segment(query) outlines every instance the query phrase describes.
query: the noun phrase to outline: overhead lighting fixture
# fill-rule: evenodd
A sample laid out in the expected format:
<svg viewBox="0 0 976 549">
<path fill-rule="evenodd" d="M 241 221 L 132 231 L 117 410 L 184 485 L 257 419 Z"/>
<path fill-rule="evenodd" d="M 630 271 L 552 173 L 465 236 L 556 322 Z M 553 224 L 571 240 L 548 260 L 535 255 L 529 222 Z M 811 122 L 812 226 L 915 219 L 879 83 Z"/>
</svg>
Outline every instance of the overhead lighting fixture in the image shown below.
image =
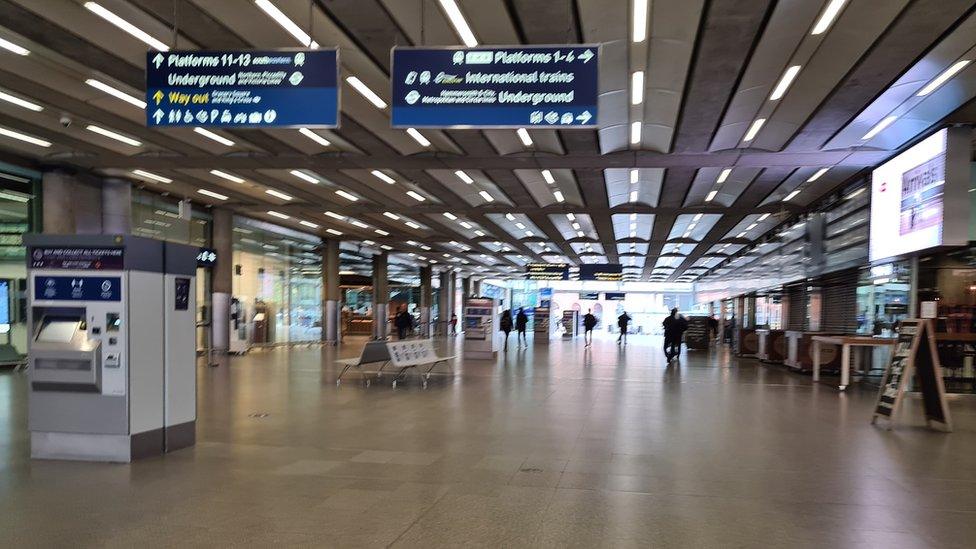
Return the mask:
<svg viewBox="0 0 976 549">
<path fill-rule="evenodd" d="M 564 197 L 562 192 L 558 190 L 553 192 L 553 195 L 556 201 L 560 203 L 564 202 Z"/>
<path fill-rule="evenodd" d="M 474 47 L 478 45 L 478 41 L 472 31 L 460 10 L 455 0 L 440 0 L 440 4 L 455 30 L 464 44 L 468 47 Z"/>
<path fill-rule="evenodd" d="M 370 240 L 363 240 L 361 244 L 371 246 L 375 245 L 375 242 Z"/>
<path fill-rule="evenodd" d="M 630 184 L 634 184 L 638 183 L 639 178 L 639 174 L 638 170 L 636 168 L 632 169 L 631 169 L 629 173 L 630 177 Z"/>
<path fill-rule="evenodd" d="M 533 141 L 527 130 L 524 128 L 518 128 L 516 132 L 519 138 L 525 147 L 529 147 L 533 146 Z"/>
<path fill-rule="evenodd" d="M 971 63 L 971 60 L 962 60 L 957 62 L 944 71 L 922 88 L 916 95 L 921 97 L 929 94 L 942 85 L 969 64 Z"/>
<path fill-rule="evenodd" d="M 572 225 L 571 225 L 574 230 L 580 230 L 581 228 L 581 227 L 580 223 L 576 222 L 573 222 Z"/>
<path fill-rule="evenodd" d="M 443 216 L 453 221 L 458 219 L 457 216 L 449 212 L 445 212 L 444 211 Z"/>
<path fill-rule="evenodd" d="M 547 184 L 555 184 L 555 179 L 553 175 L 550 170 L 546 169 L 540 171 L 543 178 Z"/>
<path fill-rule="evenodd" d="M 131 146 L 138 147 L 142 146 L 142 142 L 116 132 L 94 125 L 86 125 L 87 130 L 126 144 Z"/>
<path fill-rule="evenodd" d="M 515 224 L 516 228 L 520 229 L 518 230 L 523 230 L 525 229 L 525 225 L 522 223 L 518 222 L 516 223 Z"/>
<path fill-rule="evenodd" d="M 407 195 L 416 200 L 422 202 L 426 200 L 426 198 L 418 193 L 412 190 L 406 192 Z"/>
<path fill-rule="evenodd" d="M 826 31 L 832 24 L 843 7 L 847 0 L 831 0 L 815 24 L 811 32 L 812 35 L 819 35 Z"/>
<path fill-rule="evenodd" d="M 693 218 L 693 222 L 698 222 L 703 216 L 703 214 L 701 213 L 697 213 Z"/>
<path fill-rule="evenodd" d="M 307 227 L 314 229 L 321 227 L 317 224 L 309 221 L 304 220 L 300 220 L 299 223 L 300 224 Z"/>
<path fill-rule="evenodd" d="M 276 211 L 270 210 L 266 212 L 270 216 L 285 220 L 290 219 L 290 216 L 287 215 Z"/>
<path fill-rule="evenodd" d="M 272 189 L 266 189 L 265 192 L 267 194 L 286 201 L 289 201 L 293 199 L 293 197 L 289 195 L 279 191 Z"/>
<path fill-rule="evenodd" d="M 6 190 L 0 190 L 0 199 L 11 200 L 20 203 L 27 203 L 32 199 L 31 195 L 28 195 L 14 191 Z"/>
<path fill-rule="evenodd" d="M 349 76 L 345 79 L 352 87 L 375 106 L 380 109 L 384 109 L 387 107 L 387 103 L 357 77 L 355 76 Z"/>
<path fill-rule="evenodd" d="M 199 127 L 195 127 L 193 131 L 207 138 L 229 147 L 235 145 L 235 142 L 204 128 Z"/>
<path fill-rule="evenodd" d="M 643 42 L 647 36 L 648 14 L 648 0 L 634 0 L 633 5 L 633 24 L 632 41 L 636 43 Z"/>
<path fill-rule="evenodd" d="M 383 215 L 390 219 L 395 220 L 399 220 L 400 218 L 399 216 L 390 212 L 384 212 Z"/>
<path fill-rule="evenodd" d="M 771 100 L 778 100 L 782 98 L 798 74 L 801 68 L 800 64 L 788 67 L 772 92 L 769 98 Z"/>
<path fill-rule="evenodd" d="M 823 175 L 830 169 L 829 167 L 825 167 L 820 169 L 816 172 L 808 179 L 807 178 L 807 182 L 811 182 L 815 181 L 821 177 Z"/>
<path fill-rule="evenodd" d="M 580 231 L 577 231 L 577 235 L 578 237 L 583 238 L 585 236 L 584 232 Z"/>
<path fill-rule="evenodd" d="M 112 12 L 108 10 L 96 2 L 89 1 L 84 4 L 85 8 L 139 40 L 157 50 L 165 52 L 169 50 L 169 46 L 153 37 L 144 31 Z"/>
<path fill-rule="evenodd" d="M 631 124 L 631 132 L 630 143 L 633 145 L 640 144 L 642 140 L 642 122 L 636 121 Z"/>
<path fill-rule="evenodd" d="M 475 181 L 471 177 L 462 170 L 455 170 L 455 175 L 465 183 L 467 184 L 471 184 Z"/>
<path fill-rule="evenodd" d="M 389 184 L 395 184 L 396 181 L 391 177 L 384 173 L 378 170 L 372 170 L 370 173 L 379 179 Z"/>
<path fill-rule="evenodd" d="M 858 196 L 864 192 L 865 191 L 865 187 L 860 187 L 862 188 L 858 189 L 845 197 L 844 196 L 844 200 L 849 200 L 854 198 Z"/>
<path fill-rule="evenodd" d="M 720 184 L 724 183 L 730 174 L 732 170 L 731 168 L 726 168 L 721 171 L 716 181 L 716 183 Z"/>
<path fill-rule="evenodd" d="M 328 228 L 327 227 L 326 232 L 333 235 L 339 236 L 343 234 L 342 232 L 332 228 Z"/>
<path fill-rule="evenodd" d="M 709 192 L 705 198 L 705 202 L 709 202 L 713 200 L 716 196 L 717 194 L 717 190 L 713 190 Z"/>
<path fill-rule="evenodd" d="M 346 217 L 343 215 L 330 211 L 326 211 L 325 210 L 324 215 L 331 217 L 338 220 L 345 221 Z"/>
<path fill-rule="evenodd" d="M 352 194 L 344 190 L 338 190 L 334 192 L 341 197 L 354 202 L 359 200 L 359 198 Z"/>
<path fill-rule="evenodd" d="M 883 130 L 897 119 L 898 116 L 892 115 L 885 118 L 879 122 L 860 139 L 865 140 L 869 140 L 871 139 Z"/>
<path fill-rule="evenodd" d="M 374 233 L 378 234 L 382 236 L 389 236 L 390 233 L 384 230 L 380 229 L 374 229 Z"/>
<path fill-rule="evenodd" d="M 566 216 L 568 220 L 573 221 L 577 218 L 576 217 L 574 213 L 567 213 Z"/>
<path fill-rule="evenodd" d="M 484 237 L 485 235 L 485 233 L 479 230 L 475 230 L 474 233 L 475 231 L 476 236 L 480 237 Z"/>
<path fill-rule="evenodd" d="M 746 227 L 746 231 L 752 230 L 758 226 L 758 223 L 755 222 Z"/>
<path fill-rule="evenodd" d="M 134 96 L 102 82 L 94 79 L 87 79 L 86 84 L 130 104 L 142 109 L 146 109 L 146 102 Z"/>
<path fill-rule="evenodd" d="M 316 142 L 324 147 L 329 147 L 332 143 L 320 135 L 308 128 L 301 128 L 297 131 L 303 135 Z"/>
<path fill-rule="evenodd" d="M 35 112 L 39 112 L 43 110 L 43 107 L 37 104 L 6 93 L 0 90 L 0 100 L 25 108 Z"/>
<path fill-rule="evenodd" d="M 473 228 L 473 227 L 470 223 L 463 221 L 462 221 L 458 223 L 464 228 L 469 230 Z"/>
<path fill-rule="evenodd" d="M 224 201 L 224 200 L 228 200 L 229 197 L 225 195 L 212 191 L 205 189 L 198 189 L 198 193 L 202 194 L 209 197 Z"/>
<path fill-rule="evenodd" d="M 407 128 L 406 133 L 416 141 L 420 145 L 423 147 L 429 147 L 432 143 L 415 128 Z"/>
<path fill-rule="evenodd" d="M 761 222 L 767 219 L 770 215 L 770 213 L 763 213 L 758 219 L 759 222 Z"/>
<path fill-rule="evenodd" d="M 736 238 L 742 238 L 746 236 L 747 232 L 748 231 L 743 231 L 736 235 Z"/>
<path fill-rule="evenodd" d="M 301 45 L 306 47 L 317 48 L 319 45 L 311 39 L 311 37 L 269 0 L 255 0 L 255 4 L 297 40 Z"/>
<path fill-rule="evenodd" d="M 636 202 L 638 199 L 638 191 L 635 190 L 630 192 L 629 199 L 630 202 Z"/>
<path fill-rule="evenodd" d="M 356 220 L 350 220 L 350 223 L 355 226 L 361 228 L 365 229 L 369 228 L 369 225 L 360 221 Z"/>
<path fill-rule="evenodd" d="M 493 202 L 494 198 L 486 191 L 483 190 L 479 192 L 479 193 L 486 202 Z"/>
<path fill-rule="evenodd" d="M 785 197 L 783 198 L 783 202 L 785 202 L 789 201 L 794 198 L 800 193 L 800 189 L 796 189 L 791 192 Z"/>
<path fill-rule="evenodd" d="M 505 217 L 508 221 L 513 221 L 515 220 L 515 216 L 511 213 L 507 213 L 506 212 Z"/>
<path fill-rule="evenodd" d="M 320 180 L 306 173 L 299 170 L 291 170 L 289 173 L 294 176 L 307 182 L 314 184 L 318 184 Z"/>
<path fill-rule="evenodd" d="M 636 71 L 632 73 L 631 86 L 631 101 L 632 105 L 638 105 L 643 102 L 644 90 L 644 71 Z"/>
<path fill-rule="evenodd" d="M 405 225 L 413 229 L 418 230 L 421 228 L 419 224 L 416 223 L 411 221 L 407 221 L 406 223 L 405 221 Z"/>
<path fill-rule="evenodd" d="M 763 126 L 766 121 L 766 118 L 760 118 L 755 120 L 754 120 L 743 138 L 743 141 L 748 142 L 753 140 Z"/>
<path fill-rule="evenodd" d="M 218 177 L 231 181 L 235 183 L 241 184 L 245 183 L 245 179 L 239 177 L 235 175 L 229 173 L 214 169 L 209 172 L 211 174 Z"/>
<path fill-rule="evenodd" d="M 173 180 L 169 178 L 153 173 L 139 169 L 131 170 L 131 173 L 137 176 L 167 184 L 172 183 Z"/>
<path fill-rule="evenodd" d="M 31 52 L 29 50 L 2 38 L 0 38 L 0 47 L 7 50 L 19 55 L 26 56 Z"/>
</svg>

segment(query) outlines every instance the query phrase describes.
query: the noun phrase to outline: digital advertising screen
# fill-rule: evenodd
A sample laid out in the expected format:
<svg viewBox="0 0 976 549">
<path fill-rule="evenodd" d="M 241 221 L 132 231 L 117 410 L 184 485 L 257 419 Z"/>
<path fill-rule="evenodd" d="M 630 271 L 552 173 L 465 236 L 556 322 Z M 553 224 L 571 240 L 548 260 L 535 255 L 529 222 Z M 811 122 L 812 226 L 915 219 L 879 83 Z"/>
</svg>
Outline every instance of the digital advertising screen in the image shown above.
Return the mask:
<svg viewBox="0 0 976 549">
<path fill-rule="evenodd" d="M 872 192 L 869 260 L 873 261 L 939 246 L 944 244 L 947 130 L 943 129 L 918 143 L 875 169 L 872 173 Z"/>
</svg>

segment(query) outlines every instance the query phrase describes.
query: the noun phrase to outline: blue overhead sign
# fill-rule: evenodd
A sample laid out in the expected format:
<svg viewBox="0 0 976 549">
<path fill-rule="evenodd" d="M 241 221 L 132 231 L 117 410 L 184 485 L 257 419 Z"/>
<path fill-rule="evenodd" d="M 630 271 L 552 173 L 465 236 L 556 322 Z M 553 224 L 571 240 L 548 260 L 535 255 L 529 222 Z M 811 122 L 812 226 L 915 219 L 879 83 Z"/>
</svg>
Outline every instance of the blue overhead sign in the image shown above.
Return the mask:
<svg viewBox="0 0 976 549">
<path fill-rule="evenodd" d="M 147 97 L 147 126 L 270 127 L 336 127 L 338 123 L 338 70 L 337 49 L 317 49 L 312 50 L 240 51 L 148 51 L 146 59 Z"/>
<path fill-rule="evenodd" d="M 443 48 L 393 48 L 392 125 L 398 127 L 592 127 L 597 125 L 597 114 L 599 47 L 591 45 L 578 46 Z"/>
</svg>

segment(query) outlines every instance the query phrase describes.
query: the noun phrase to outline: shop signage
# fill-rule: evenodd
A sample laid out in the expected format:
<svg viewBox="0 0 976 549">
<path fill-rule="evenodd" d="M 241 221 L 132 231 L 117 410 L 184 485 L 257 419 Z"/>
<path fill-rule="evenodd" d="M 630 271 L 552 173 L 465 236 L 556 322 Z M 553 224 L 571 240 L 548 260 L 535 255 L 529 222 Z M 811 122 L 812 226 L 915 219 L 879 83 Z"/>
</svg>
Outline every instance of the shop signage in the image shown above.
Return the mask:
<svg viewBox="0 0 976 549">
<path fill-rule="evenodd" d="M 526 275 L 528 280 L 569 280 L 569 266 L 565 263 L 530 263 L 526 265 Z"/>
<path fill-rule="evenodd" d="M 121 301 L 121 277 L 61 276 L 35 276 L 34 281 L 34 300 L 70 301 Z"/>
<path fill-rule="evenodd" d="M 306 50 L 171 51 L 167 52 L 149 51 L 146 56 L 147 105 L 146 112 L 147 126 L 270 127 L 336 127 L 338 123 L 338 64 L 337 49 Z"/>
<path fill-rule="evenodd" d="M 29 251 L 31 268 L 36 269 L 105 270 L 122 270 L 124 265 L 124 257 L 123 248 L 89 248 L 67 247 L 32 247 Z"/>
<path fill-rule="evenodd" d="M 200 247 L 196 258 L 198 267 L 210 267 L 216 264 L 217 258 L 217 254 L 215 249 L 203 247 Z"/>
<path fill-rule="evenodd" d="M 599 293 L 597 292 L 591 292 L 589 293 L 581 293 L 579 296 L 580 300 L 599 300 Z"/>
<path fill-rule="evenodd" d="M 593 45 L 532 47 L 512 46 L 465 48 L 393 48 L 392 123 L 394 127 L 548 127 L 596 127 L 597 114 L 599 47 Z"/>
<path fill-rule="evenodd" d="M 579 268 L 579 276 L 580 280 L 590 280 L 610 282 L 616 282 L 622 280 L 623 273 L 621 264 L 582 264 Z"/>
<path fill-rule="evenodd" d="M 622 292 L 606 292 L 604 295 L 604 299 L 608 301 L 624 301 L 625 299 L 626 293 Z"/>
<path fill-rule="evenodd" d="M 926 423 L 931 428 L 944 431 L 951 431 L 951 421 L 947 404 L 941 369 L 935 343 L 932 320 L 922 319 L 901 320 L 897 342 L 892 353 L 892 357 L 881 379 L 881 386 L 871 424 L 876 423 L 879 418 L 887 419 L 890 425 L 895 418 L 913 377 L 917 380 L 914 387 L 921 392 Z"/>
</svg>

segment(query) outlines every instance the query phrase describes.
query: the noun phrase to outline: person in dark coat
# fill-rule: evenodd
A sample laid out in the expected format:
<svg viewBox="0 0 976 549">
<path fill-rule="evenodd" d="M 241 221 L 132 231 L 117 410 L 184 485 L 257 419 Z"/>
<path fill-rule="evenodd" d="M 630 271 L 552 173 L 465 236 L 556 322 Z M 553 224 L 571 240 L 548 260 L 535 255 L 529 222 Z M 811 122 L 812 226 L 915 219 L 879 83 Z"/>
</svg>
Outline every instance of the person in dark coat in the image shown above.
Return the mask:
<svg viewBox="0 0 976 549">
<path fill-rule="evenodd" d="M 511 310 L 505 310 L 502 314 L 500 321 L 500 329 L 504 332 L 505 336 L 504 345 L 504 350 L 507 351 L 508 339 L 513 326 L 513 323 L 511 314 Z"/>
<path fill-rule="evenodd" d="M 668 363 L 680 354 L 681 340 L 683 333 L 687 328 L 687 321 L 684 317 L 679 315 L 677 308 L 673 308 L 670 315 L 664 319 L 662 323 L 664 330 L 664 350 Z"/>
<path fill-rule="evenodd" d="M 398 311 L 394 319 L 394 323 L 397 330 L 398 339 L 403 340 L 413 328 L 413 317 L 407 312 L 405 304 L 397 309 Z"/>
<path fill-rule="evenodd" d="M 584 336 L 585 346 L 591 346 L 592 342 L 592 332 L 597 323 L 596 317 L 592 313 L 589 309 L 587 313 L 583 318 Z"/>
<path fill-rule="evenodd" d="M 517 342 L 519 346 L 523 345 L 527 346 L 527 342 L 526 333 L 528 318 L 522 307 L 520 307 L 516 316 L 515 322 L 515 326 L 517 333 Z"/>
<path fill-rule="evenodd" d="M 620 334 L 618 337 L 617 343 L 620 344 L 622 341 L 625 346 L 627 342 L 627 334 L 629 327 L 629 322 L 631 321 L 631 317 L 624 311 L 618 318 L 618 327 L 620 330 Z"/>
</svg>

